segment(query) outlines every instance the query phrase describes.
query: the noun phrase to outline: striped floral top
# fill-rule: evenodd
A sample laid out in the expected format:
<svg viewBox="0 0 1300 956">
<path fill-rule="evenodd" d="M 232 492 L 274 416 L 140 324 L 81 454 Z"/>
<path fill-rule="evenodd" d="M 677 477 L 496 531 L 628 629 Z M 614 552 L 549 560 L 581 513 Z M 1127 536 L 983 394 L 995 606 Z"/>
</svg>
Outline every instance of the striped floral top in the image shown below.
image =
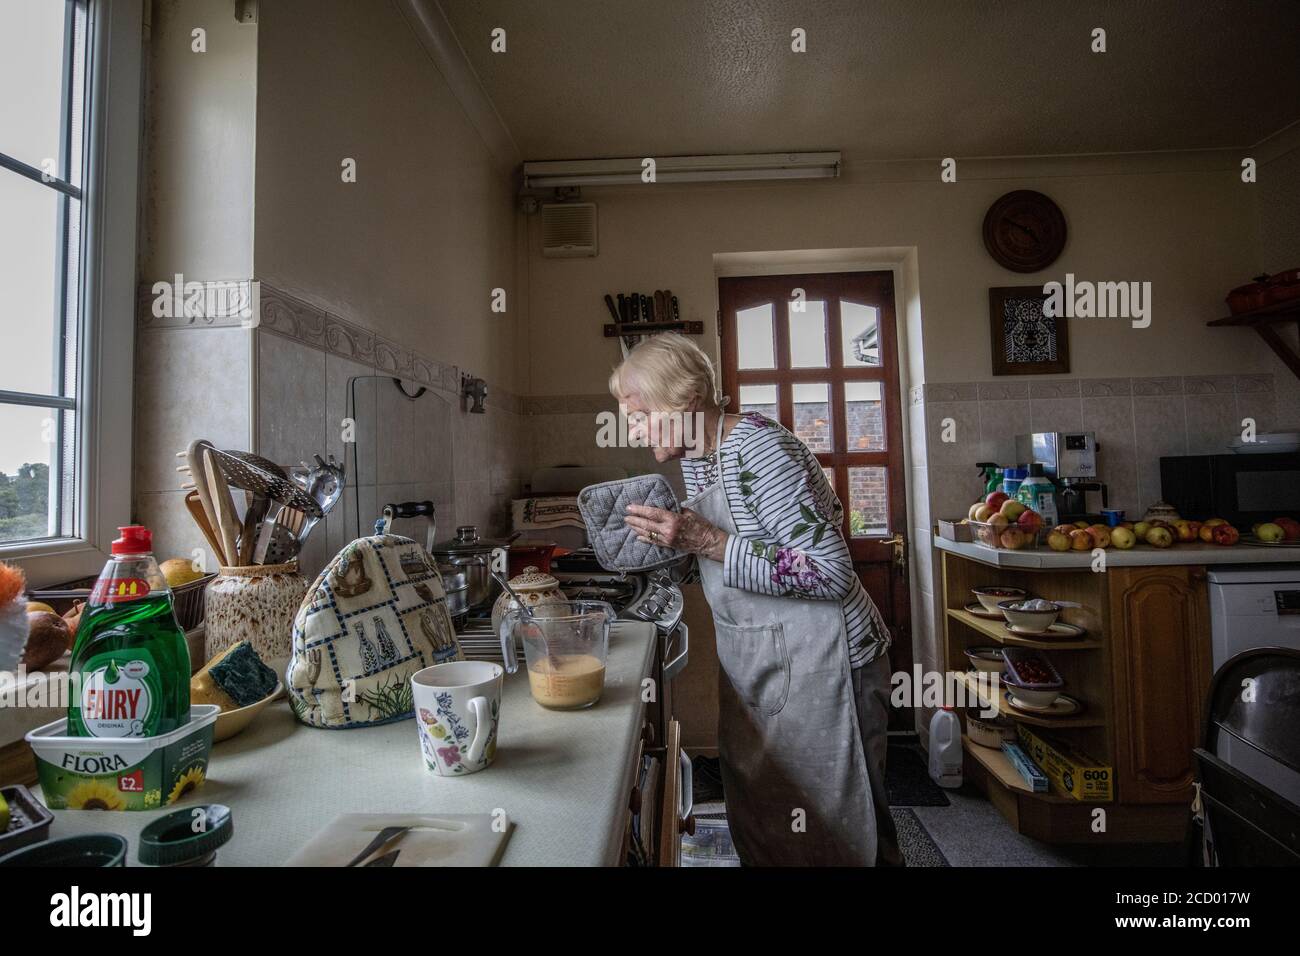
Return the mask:
<svg viewBox="0 0 1300 956">
<path fill-rule="evenodd" d="M 888 649 L 890 636 L 882 617 L 854 571 L 849 551 L 841 531 L 844 510 L 812 452 L 800 439 L 778 423 L 755 413 L 745 415 L 723 441 L 721 459 L 729 505 L 738 533 L 727 539 L 723 579 L 727 586 L 763 594 L 814 600 L 834 600 L 843 605 L 851 666 L 855 668 L 876 660 Z M 681 463 L 688 496 L 704 491 L 719 478 L 716 458 L 682 458 Z"/>
</svg>

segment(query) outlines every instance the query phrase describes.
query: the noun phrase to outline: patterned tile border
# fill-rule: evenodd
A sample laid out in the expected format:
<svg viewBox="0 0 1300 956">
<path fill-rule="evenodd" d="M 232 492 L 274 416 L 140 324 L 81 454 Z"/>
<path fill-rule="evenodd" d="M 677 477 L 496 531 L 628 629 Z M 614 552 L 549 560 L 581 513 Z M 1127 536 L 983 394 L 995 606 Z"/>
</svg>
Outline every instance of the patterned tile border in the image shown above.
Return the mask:
<svg viewBox="0 0 1300 956">
<path fill-rule="evenodd" d="M 1257 374 L 1077 379 L 1036 382 L 1001 380 L 955 383 L 928 383 L 912 387 L 909 392 L 913 404 L 941 402 L 992 401 L 1086 397 L 1165 396 L 1186 395 L 1270 393 L 1274 391 L 1274 376 L 1268 373 Z"/>
<path fill-rule="evenodd" d="M 295 296 L 264 283 L 259 283 L 259 329 L 373 368 L 378 372 L 459 395 L 461 371 L 458 367 L 430 358 L 379 335 L 361 325 L 313 305 Z M 237 327 L 244 323 L 238 317 L 215 319 L 155 318 L 153 283 L 142 283 L 138 289 L 137 314 L 139 327 L 146 329 L 187 329 Z M 522 406 L 521 397 L 489 382 L 487 404 L 520 414 Z M 250 283 L 245 279 L 240 284 L 247 287 Z"/>
</svg>

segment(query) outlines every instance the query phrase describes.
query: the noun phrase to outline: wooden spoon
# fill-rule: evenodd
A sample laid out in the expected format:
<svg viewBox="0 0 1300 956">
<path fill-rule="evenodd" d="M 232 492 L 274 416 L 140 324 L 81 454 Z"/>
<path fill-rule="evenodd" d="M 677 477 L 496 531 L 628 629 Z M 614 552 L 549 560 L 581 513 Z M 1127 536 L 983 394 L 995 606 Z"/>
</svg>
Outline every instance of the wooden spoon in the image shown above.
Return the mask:
<svg viewBox="0 0 1300 956">
<path fill-rule="evenodd" d="M 190 491 L 185 498 L 185 504 L 193 520 L 203 533 L 217 560 L 223 565 L 227 565 L 223 547 L 207 518 L 198 491 Z"/>
<path fill-rule="evenodd" d="M 218 527 L 227 559 L 233 561 L 238 560 L 239 553 L 237 543 L 240 525 L 229 486 L 212 451 L 209 447 L 203 451 L 209 493 L 217 513 Z"/>
</svg>

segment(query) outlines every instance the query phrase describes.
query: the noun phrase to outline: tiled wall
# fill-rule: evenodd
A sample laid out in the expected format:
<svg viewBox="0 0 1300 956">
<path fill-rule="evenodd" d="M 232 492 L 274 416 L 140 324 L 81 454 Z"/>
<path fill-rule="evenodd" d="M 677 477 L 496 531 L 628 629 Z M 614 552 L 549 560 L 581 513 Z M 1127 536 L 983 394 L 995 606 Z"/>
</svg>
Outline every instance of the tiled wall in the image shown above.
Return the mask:
<svg viewBox="0 0 1300 956">
<path fill-rule="evenodd" d="M 1274 382 L 1271 374 L 1234 375 L 1032 381 L 1009 380 L 925 385 L 923 395 L 930 501 L 933 517 L 963 517 L 981 489 L 976 461 L 1015 462 L 1015 435 L 1041 431 L 1085 430 L 1097 433 L 1099 478 L 1108 485 L 1110 505 L 1139 515 L 1160 498 L 1159 458 L 1172 455 L 1226 453 L 1228 444 L 1241 435 L 1243 418 L 1253 418 L 1260 432 L 1275 427 Z M 945 423 L 950 420 L 951 426 L 945 439 Z"/>
<path fill-rule="evenodd" d="M 381 338 L 358 325 L 263 285 L 258 328 L 142 327 L 137 382 L 136 517 L 154 529 L 159 554 L 180 555 L 202 545 L 202 538 L 185 513 L 173 454 L 195 437 L 206 437 L 222 448 L 248 449 L 286 466 L 329 453 L 347 464 L 349 490 L 331 515 L 310 536 L 301 560 L 304 574 L 313 575 L 352 537 L 357 527 L 366 535 L 385 502 L 431 499 L 438 510 L 438 537 L 450 537 L 458 524 L 477 524 L 485 536 L 503 533 L 509 525 L 509 504 L 526 477 L 529 448 L 519 398 L 490 384 L 485 413 L 472 415 L 459 395 L 460 370 Z M 349 381 L 357 377 L 355 412 L 356 466 L 344 432 Z M 399 521 L 394 530 L 425 540 L 424 521 Z M 424 387 L 424 395 L 409 401 L 391 379 L 400 378 L 408 395 Z"/>
</svg>

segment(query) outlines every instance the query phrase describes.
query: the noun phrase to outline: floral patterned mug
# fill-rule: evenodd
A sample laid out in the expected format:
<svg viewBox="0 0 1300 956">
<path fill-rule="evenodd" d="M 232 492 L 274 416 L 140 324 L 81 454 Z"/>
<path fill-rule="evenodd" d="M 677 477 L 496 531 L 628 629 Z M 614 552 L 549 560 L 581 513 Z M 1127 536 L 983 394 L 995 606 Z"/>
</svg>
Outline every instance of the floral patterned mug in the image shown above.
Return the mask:
<svg viewBox="0 0 1300 956">
<path fill-rule="evenodd" d="M 421 750 L 427 767 L 443 777 L 469 774 L 486 768 L 495 756 L 504 669 L 499 665 L 483 661 L 453 661 L 424 668 L 412 675 L 411 680 Z"/>
</svg>

